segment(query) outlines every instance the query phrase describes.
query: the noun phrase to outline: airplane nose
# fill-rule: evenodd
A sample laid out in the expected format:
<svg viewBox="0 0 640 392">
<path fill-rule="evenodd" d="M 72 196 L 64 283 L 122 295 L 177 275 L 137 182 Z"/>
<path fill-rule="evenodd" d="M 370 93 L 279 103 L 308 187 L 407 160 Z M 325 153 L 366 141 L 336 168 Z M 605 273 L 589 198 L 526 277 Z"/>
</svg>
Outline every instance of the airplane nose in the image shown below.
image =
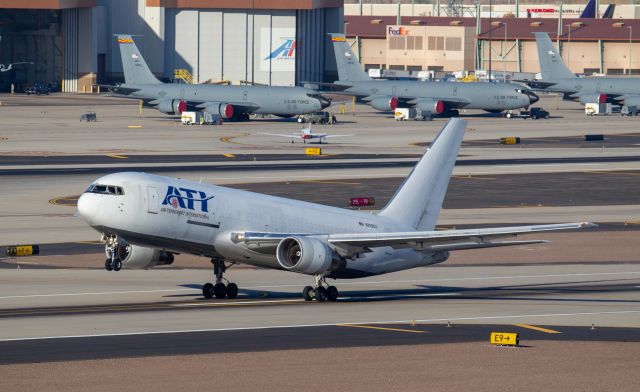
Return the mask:
<svg viewBox="0 0 640 392">
<path fill-rule="evenodd" d="M 530 91 L 526 93 L 529 99 L 530 104 L 532 104 L 536 103 L 540 99 L 538 95 Z"/>
<path fill-rule="evenodd" d="M 94 196 L 86 193 L 80 196 L 77 203 L 77 207 L 78 213 L 81 218 L 88 223 L 91 223 L 93 218 L 96 216 L 98 209 L 98 205 L 92 196 Z"/>
</svg>

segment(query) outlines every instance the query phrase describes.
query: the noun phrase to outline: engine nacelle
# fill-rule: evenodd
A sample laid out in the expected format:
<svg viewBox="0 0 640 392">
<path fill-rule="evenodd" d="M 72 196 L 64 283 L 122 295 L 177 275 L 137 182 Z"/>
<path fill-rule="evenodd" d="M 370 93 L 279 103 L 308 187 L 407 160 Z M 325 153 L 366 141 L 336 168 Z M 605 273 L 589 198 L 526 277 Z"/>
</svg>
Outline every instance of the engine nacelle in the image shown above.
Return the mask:
<svg viewBox="0 0 640 392">
<path fill-rule="evenodd" d="M 173 254 L 156 248 L 151 248 L 129 244 L 121 240 L 120 239 L 116 249 L 117 257 L 122 261 L 123 268 L 134 269 L 147 269 L 162 265 L 169 265 L 174 262 L 174 258 Z M 111 257 L 110 253 L 107 246 L 106 252 L 107 258 Z"/>
<path fill-rule="evenodd" d="M 227 103 L 213 102 L 209 102 L 203 111 L 210 113 L 220 115 L 224 119 L 228 119 L 234 116 L 234 109 L 232 105 Z"/>
<path fill-rule="evenodd" d="M 308 237 L 300 236 L 302 237 L 289 237 L 284 239 L 278 244 L 276 252 L 278 262 L 280 266 L 289 271 L 313 275 L 325 272 L 337 268 L 340 264 L 340 257 L 325 243 L 317 239 Z"/>
<path fill-rule="evenodd" d="M 445 110 L 445 105 L 443 101 L 439 100 L 430 100 L 425 99 L 421 100 L 418 100 L 415 107 L 425 114 L 427 112 L 435 114 L 442 114 Z"/>
<path fill-rule="evenodd" d="M 388 96 L 386 97 L 379 97 L 374 99 L 369 102 L 370 106 L 377 110 L 384 111 L 394 111 L 398 106 L 398 98 L 393 96 Z"/>
<path fill-rule="evenodd" d="M 588 103 L 606 103 L 607 101 L 607 95 L 602 93 L 600 94 L 595 93 L 597 94 L 581 94 L 579 97 L 579 102 L 584 105 Z"/>
<path fill-rule="evenodd" d="M 640 108 L 640 96 L 629 96 L 624 98 L 624 105 L 628 107 L 632 107 L 635 106 L 636 108 Z"/>
<path fill-rule="evenodd" d="M 187 105 L 185 101 L 181 100 L 163 100 L 158 103 L 157 108 L 160 112 L 167 114 L 180 114 L 187 110 Z"/>
</svg>

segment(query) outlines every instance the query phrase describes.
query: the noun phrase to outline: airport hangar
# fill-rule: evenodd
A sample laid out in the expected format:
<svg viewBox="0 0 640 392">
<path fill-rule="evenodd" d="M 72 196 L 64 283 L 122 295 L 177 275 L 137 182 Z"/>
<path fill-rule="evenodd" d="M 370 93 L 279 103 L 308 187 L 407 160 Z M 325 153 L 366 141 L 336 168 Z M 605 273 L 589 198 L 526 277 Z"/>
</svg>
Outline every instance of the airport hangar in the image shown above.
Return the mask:
<svg viewBox="0 0 640 392">
<path fill-rule="evenodd" d="M 395 16 L 372 16 L 344 15 L 347 37 L 366 69 L 386 69 L 400 71 L 473 71 L 479 69 L 489 70 L 489 59 L 491 55 L 491 67 L 495 74 L 501 74 L 505 70 L 509 72 L 538 73 L 539 67 L 534 32 L 548 32 L 555 43 L 560 30 L 560 49 L 564 60 L 573 72 L 586 74 L 603 73 L 614 75 L 633 74 L 640 75 L 640 57 L 633 54 L 640 52 L 640 19 L 563 19 L 560 24 L 556 18 L 482 18 L 480 29 L 475 17 L 440 17 L 402 16 L 400 26 Z"/>
<path fill-rule="evenodd" d="M 49 84 L 63 92 L 90 92 L 96 84 L 107 84 L 123 80 L 121 58 L 113 34 L 122 33 L 138 35 L 135 39 L 152 71 L 164 80 L 174 78 L 178 69 L 179 77 L 195 83 L 228 81 L 236 85 L 242 81 L 255 84 L 289 86 L 304 81 L 333 81 L 337 76 L 333 50 L 325 34 L 343 30 L 343 0 L 62 0 L 5 0 L 0 3 L 0 63 L 31 61 L 34 65 L 18 65 L 11 71 L 0 74 L 0 91 L 8 92 L 12 82 L 18 91 L 37 82 Z"/>
</svg>

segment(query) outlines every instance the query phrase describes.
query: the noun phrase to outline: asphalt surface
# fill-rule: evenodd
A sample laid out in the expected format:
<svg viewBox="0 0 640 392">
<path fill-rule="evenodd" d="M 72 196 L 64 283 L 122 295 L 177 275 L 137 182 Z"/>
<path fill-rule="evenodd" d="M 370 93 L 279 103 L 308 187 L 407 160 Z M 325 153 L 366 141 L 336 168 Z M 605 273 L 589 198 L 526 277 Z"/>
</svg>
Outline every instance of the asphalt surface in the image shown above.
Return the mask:
<svg viewBox="0 0 640 392">
<path fill-rule="evenodd" d="M 43 167 L 25 167 L 0 169 L 0 176 L 17 175 L 25 176 L 30 175 L 38 176 L 47 175 L 92 174 L 104 174 L 116 171 L 138 171 L 152 173 L 174 172 L 177 170 L 189 172 L 218 171 L 257 171 L 278 170 L 282 171 L 301 170 L 358 169 L 397 168 L 413 167 L 416 161 L 412 159 L 356 161 L 352 162 L 341 160 L 337 162 L 329 160 L 298 161 L 275 163 L 262 163 L 235 165 L 224 163 L 200 164 L 173 166 L 159 166 L 150 164 L 142 165 L 128 165 L 116 168 L 112 166 L 92 167 L 84 167 L 76 165 L 69 165 L 69 167 L 57 167 L 53 168 Z M 640 162 L 640 156 L 603 156 L 599 157 L 569 157 L 535 158 L 478 159 L 465 159 L 456 161 L 456 166 L 484 166 L 507 165 L 541 165 L 564 164 L 601 163 Z"/>
<path fill-rule="evenodd" d="M 519 334 L 521 347 L 535 346 L 538 340 L 577 341 L 640 342 L 640 329 L 628 328 L 603 328 L 540 326 L 532 326 L 538 329 L 516 325 L 455 325 L 449 326 L 441 324 L 374 324 L 352 325 L 346 324 L 322 326 L 177 333 L 165 333 L 142 335 L 118 335 L 110 336 L 45 339 L 0 342 L 0 365 L 23 363 L 154 356 L 166 356 L 196 354 L 247 352 L 318 348 L 361 347 L 453 343 L 484 341 L 488 343 L 491 332 L 513 332 Z"/>
<path fill-rule="evenodd" d="M 480 140 L 464 142 L 462 147 L 495 147 L 499 144 L 501 148 L 575 148 L 607 148 L 640 147 L 640 134 L 636 133 L 625 134 L 603 135 L 603 141 L 586 141 L 585 136 L 553 137 L 520 137 L 520 144 L 508 145 L 500 145 L 500 140 Z M 425 143 L 418 143 L 418 145 L 428 145 Z"/>
<path fill-rule="evenodd" d="M 640 171 L 586 171 L 565 173 L 532 173 L 525 176 L 517 174 L 465 176 L 452 176 L 443 206 L 446 209 L 560 206 L 584 206 L 640 204 Z M 340 207 L 348 207 L 350 198 L 357 197 L 374 197 L 377 204 L 371 208 L 383 208 L 394 194 L 404 179 L 400 178 L 363 178 L 361 179 L 319 180 L 227 185 L 232 188 Z M 78 195 L 52 199 L 52 204 L 76 206 Z"/>
</svg>

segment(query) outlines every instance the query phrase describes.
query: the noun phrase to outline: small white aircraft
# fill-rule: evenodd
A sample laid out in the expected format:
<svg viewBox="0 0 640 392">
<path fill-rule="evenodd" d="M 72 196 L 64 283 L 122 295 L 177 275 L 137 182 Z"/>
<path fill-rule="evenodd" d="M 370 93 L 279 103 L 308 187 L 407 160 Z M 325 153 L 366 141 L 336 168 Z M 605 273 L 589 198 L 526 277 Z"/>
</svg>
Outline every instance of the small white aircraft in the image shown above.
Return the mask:
<svg viewBox="0 0 640 392">
<path fill-rule="evenodd" d="M 187 253 L 211 258 L 216 284 L 206 283 L 202 287 L 204 298 L 235 298 L 238 294 L 238 286 L 225 280 L 223 275 L 229 266 L 238 263 L 283 270 L 315 276 L 315 285 L 304 287 L 303 296 L 306 301 L 337 300 L 339 293 L 335 286 L 326 284 L 326 279 L 353 279 L 420 267 L 447 261 L 450 251 L 541 243 L 546 241 L 532 239 L 503 241 L 497 239 L 535 232 L 583 228 L 596 226 L 588 222 L 509 227 L 435 231 L 435 226 L 466 127 L 464 120 L 454 118 L 444 127 L 388 204 L 377 214 L 327 206 L 161 176 L 135 172 L 110 174 L 96 180 L 78 200 L 79 216 L 102 235 L 107 257 L 105 269 L 119 271 L 122 267 L 144 269 L 173 262 L 174 254 Z"/>
<path fill-rule="evenodd" d="M 337 134 L 317 133 L 312 131 L 310 126 L 307 128 L 303 128 L 300 132 L 287 134 L 260 133 L 264 135 L 283 137 L 291 138 L 291 143 L 293 143 L 295 138 L 301 139 L 305 143 L 314 139 L 318 139 L 319 143 L 322 144 L 323 139 L 337 137 L 345 137 L 354 136 L 351 134 Z"/>
</svg>

